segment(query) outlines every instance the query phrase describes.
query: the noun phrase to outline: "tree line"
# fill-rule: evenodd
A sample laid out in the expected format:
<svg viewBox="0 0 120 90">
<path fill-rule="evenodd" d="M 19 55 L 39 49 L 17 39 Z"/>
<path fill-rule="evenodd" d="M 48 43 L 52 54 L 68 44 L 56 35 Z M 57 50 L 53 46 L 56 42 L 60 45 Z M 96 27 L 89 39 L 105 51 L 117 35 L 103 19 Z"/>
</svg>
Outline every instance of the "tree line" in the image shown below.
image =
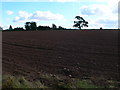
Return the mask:
<svg viewBox="0 0 120 90">
<path fill-rule="evenodd" d="M 25 25 L 25 29 L 22 27 L 18 27 L 13 29 L 11 25 L 10 24 L 9 29 L 6 30 L 10 30 L 18 31 L 31 30 L 35 30 L 33 31 L 40 30 L 65 30 L 66 28 L 61 27 L 63 26 L 58 26 L 58 27 L 54 24 L 52 24 L 52 27 L 46 26 L 40 26 L 42 25 L 37 26 L 37 23 L 32 21 L 33 22 L 26 22 Z"/>
<path fill-rule="evenodd" d="M 35 30 L 33 31 L 40 30 L 65 30 L 67 29 L 61 26 L 58 26 L 58 27 L 54 24 L 52 24 L 52 27 L 46 26 L 40 26 L 42 25 L 37 26 L 37 23 L 32 21 L 33 22 L 26 22 L 24 26 L 25 26 L 25 30 L 23 27 L 18 27 L 13 29 L 11 25 L 10 26 L 8 30 L 22 31 L 27 30 Z M 77 28 L 81 30 L 81 28 L 86 27 L 88 27 L 88 22 L 84 19 L 82 18 L 84 17 L 77 16 L 75 17 L 76 21 L 74 21 L 74 23 L 73 27 Z"/>
</svg>

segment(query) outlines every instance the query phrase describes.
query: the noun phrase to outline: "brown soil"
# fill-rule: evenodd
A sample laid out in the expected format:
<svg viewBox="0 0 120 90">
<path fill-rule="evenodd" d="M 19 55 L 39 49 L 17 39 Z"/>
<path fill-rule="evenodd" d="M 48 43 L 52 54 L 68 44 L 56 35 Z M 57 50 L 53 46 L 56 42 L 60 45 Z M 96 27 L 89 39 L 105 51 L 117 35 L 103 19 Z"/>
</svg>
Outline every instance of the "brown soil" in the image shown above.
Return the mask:
<svg viewBox="0 0 120 90">
<path fill-rule="evenodd" d="M 101 30 L 96 31 L 92 30 L 90 31 L 84 30 L 86 31 L 22 31 L 4 32 L 2 33 L 3 37 L 2 46 L 3 50 L 2 57 L 3 73 L 9 73 L 13 75 L 22 75 L 31 80 L 35 80 L 39 77 L 39 73 L 45 72 L 48 73 L 74 77 L 79 78 L 102 77 L 106 78 L 107 79 L 113 79 L 117 80 L 119 79 L 118 66 L 118 31 L 106 30 L 108 31 L 99 31 Z"/>
</svg>

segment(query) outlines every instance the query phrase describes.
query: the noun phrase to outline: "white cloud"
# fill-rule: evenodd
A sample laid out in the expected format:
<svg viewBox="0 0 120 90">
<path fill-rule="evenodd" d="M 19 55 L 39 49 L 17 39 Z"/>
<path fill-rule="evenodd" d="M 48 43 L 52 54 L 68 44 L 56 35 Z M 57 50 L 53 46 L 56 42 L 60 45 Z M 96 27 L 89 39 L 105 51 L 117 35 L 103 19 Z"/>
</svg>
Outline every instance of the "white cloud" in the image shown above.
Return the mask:
<svg viewBox="0 0 120 90">
<path fill-rule="evenodd" d="M 97 28 L 101 27 L 105 28 L 103 27 L 108 28 L 117 28 L 118 26 L 118 3 L 115 2 L 116 0 L 113 2 L 112 0 L 107 1 L 109 0 L 104 1 L 106 0 L 103 0 L 99 1 L 101 0 L 97 0 L 95 1 L 102 2 L 107 2 L 103 4 L 95 4 L 84 6 L 83 5 L 80 9 L 80 15 L 84 17 L 84 18 L 88 20 L 89 24 L 90 27 L 87 27 L 89 28 L 91 27 L 94 28 L 92 27 Z"/>
<path fill-rule="evenodd" d="M 3 26 L 3 30 L 10 28 L 9 27 L 9 25 L 3 25 L 2 28 Z"/>
<path fill-rule="evenodd" d="M 60 20 L 64 18 L 64 16 L 59 14 L 55 14 L 49 11 L 44 12 L 42 11 L 37 11 L 31 15 L 30 19 L 44 20 Z"/>
<path fill-rule="evenodd" d="M 15 17 L 13 21 L 16 22 L 22 22 L 28 19 L 29 17 L 29 13 L 28 13 L 24 11 L 19 11 L 18 14 L 19 15 Z"/>
<path fill-rule="evenodd" d="M 81 14 L 86 15 L 92 15 L 105 16 L 110 16 L 108 15 L 112 14 L 110 15 L 117 14 L 117 7 L 113 6 L 109 6 L 105 4 L 94 4 L 92 5 L 84 6 L 80 8 Z"/>
<path fill-rule="evenodd" d="M 15 12 L 9 10 L 5 12 L 9 15 L 11 15 Z"/>
<path fill-rule="evenodd" d="M 19 15 L 15 17 L 13 21 L 15 22 L 19 22 L 32 21 L 43 21 L 56 20 L 63 20 L 64 18 L 64 16 L 60 14 L 55 14 L 49 11 L 37 11 L 33 13 L 29 13 L 25 11 L 19 11 L 18 14 Z"/>
</svg>

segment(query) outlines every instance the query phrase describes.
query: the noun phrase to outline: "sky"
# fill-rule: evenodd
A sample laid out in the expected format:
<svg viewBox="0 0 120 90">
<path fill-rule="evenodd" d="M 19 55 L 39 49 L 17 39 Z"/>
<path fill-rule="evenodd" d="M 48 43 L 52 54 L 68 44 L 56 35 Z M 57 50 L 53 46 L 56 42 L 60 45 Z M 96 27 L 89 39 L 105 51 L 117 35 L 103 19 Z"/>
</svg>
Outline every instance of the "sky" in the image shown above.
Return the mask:
<svg viewBox="0 0 120 90">
<path fill-rule="evenodd" d="M 75 19 L 75 16 L 80 16 L 84 18 L 89 23 L 88 26 L 90 27 L 86 27 L 84 28 L 91 29 L 98 29 L 101 27 L 105 29 L 117 29 L 118 27 L 118 1 L 120 0 L 33 0 L 2 0 L 0 3 L 0 7 L 2 7 L 2 9 L 0 9 L 1 14 L 2 13 L 0 17 L 0 27 L 1 25 L 4 29 L 8 29 L 11 24 L 13 28 L 18 27 L 24 27 L 25 23 L 26 22 L 31 21 L 35 21 L 37 24 L 38 27 L 39 25 L 46 26 L 52 26 L 52 24 L 56 24 L 57 26 L 61 26 L 67 28 L 73 28 L 74 23 Z"/>
</svg>

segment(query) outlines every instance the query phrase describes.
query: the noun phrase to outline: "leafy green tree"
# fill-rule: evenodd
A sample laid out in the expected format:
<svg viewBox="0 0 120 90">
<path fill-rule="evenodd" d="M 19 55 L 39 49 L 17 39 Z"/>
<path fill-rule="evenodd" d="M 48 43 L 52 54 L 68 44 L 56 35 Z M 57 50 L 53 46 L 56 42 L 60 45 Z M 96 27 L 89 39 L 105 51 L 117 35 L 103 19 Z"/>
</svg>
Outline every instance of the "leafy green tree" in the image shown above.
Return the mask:
<svg viewBox="0 0 120 90">
<path fill-rule="evenodd" d="M 26 22 L 25 25 L 26 30 L 37 30 L 37 26 L 36 22 Z"/>
<path fill-rule="evenodd" d="M 49 30 L 52 29 L 48 26 L 39 26 L 38 25 L 37 30 Z"/>
<path fill-rule="evenodd" d="M 100 30 L 102 30 L 102 27 L 100 27 Z"/>
<path fill-rule="evenodd" d="M 54 24 L 52 24 L 52 29 L 57 29 L 57 26 Z"/>
<path fill-rule="evenodd" d="M 16 27 L 18 28 L 14 28 L 14 31 L 24 31 L 23 27 Z"/>
<path fill-rule="evenodd" d="M 75 23 L 74 24 L 73 27 L 76 27 L 80 29 L 80 31 L 82 27 L 88 27 L 88 22 L 83 19 L 82 17 L 78 16 L 77 16 L 74 18 L 78 20 L 73 22 Z"/>
<path fill-rule="evenodd" d="M 30 25 L 31 30 L 37 30 L 37 27 L 36 22 L 31 22 Z"/>
<path fill-rule="evenodd" d="M 25 25 L 25 29 L 27 30 L 31 30 L 31 26 L 30 22 L 26 22 Z"/>
<path fill-rule="evenodd" d="M 64 28 L 61 26 L 58 27 L 59 30 L 63 30 Z"/>
</svg>

